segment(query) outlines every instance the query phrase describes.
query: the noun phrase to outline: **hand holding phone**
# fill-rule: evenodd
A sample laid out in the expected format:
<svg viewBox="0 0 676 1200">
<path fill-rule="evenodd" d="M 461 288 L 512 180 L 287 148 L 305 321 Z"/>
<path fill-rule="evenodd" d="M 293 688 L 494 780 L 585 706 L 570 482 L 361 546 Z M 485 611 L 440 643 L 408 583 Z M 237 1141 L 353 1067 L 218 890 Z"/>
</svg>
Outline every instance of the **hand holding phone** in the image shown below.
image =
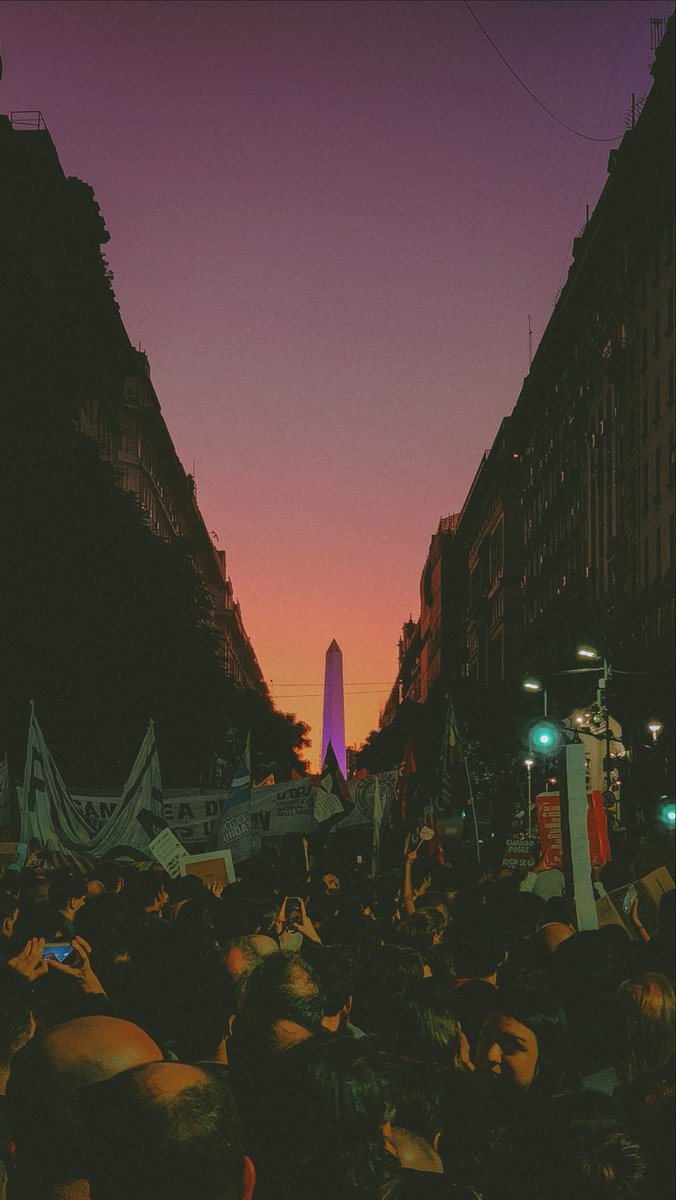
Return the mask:
<svg viewBox="0 0 676 1200">
<path fill-rule="evenodd" d="M 56 942 L 54 943 L 46 943 L 43 948 L 42 957 L 60 963 L 65 963 L 70 966 L 75 966 L 79 964 L 80 960 L 80 956 L 70 943 L 64 942 Z"/>
<path fill-rule="evenodd" d="M 295 896 L 285 898 L 286 929 L 295 930 L 303 921 L 302 907 L 300 898 Z"/>
</svg>

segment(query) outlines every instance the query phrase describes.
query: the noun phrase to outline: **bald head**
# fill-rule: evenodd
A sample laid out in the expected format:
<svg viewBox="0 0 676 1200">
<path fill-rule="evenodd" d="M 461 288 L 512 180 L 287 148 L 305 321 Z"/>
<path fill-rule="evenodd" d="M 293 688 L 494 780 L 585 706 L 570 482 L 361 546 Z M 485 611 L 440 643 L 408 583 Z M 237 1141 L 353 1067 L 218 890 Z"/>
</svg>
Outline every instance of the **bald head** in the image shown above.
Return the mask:
<svg viewBox="0 0 676 1200">
<path fill-rule="evenodd" d="M 71 1093 L 86 1084 L 101 1081 L 133 1066 L 162 1060 L 162 1053 L 154 1041 L 138 1026 L 126 1020 L 105 1016 L 94 1016 L 76 1019 L 53 1028 L 36 1043 L 36 1060 L 44 1082 L 48 1086 L 54 1081 L 60 1090 Z"/>
<path fill-rule="evenodd" d="M 230 1088 L 222 1071 L 204 1069 L 186 1064 L 159 1062 L 134 1068 L 83 1091 L 81 1101 L 89 1157 L 88 1176 L 92 1200 L 177 1200 L 191 1195 L 203 1200 L 242 1200 L 250 1195 L 254 1181 L 251 1165 L 243 1155 L 239 1117 Z"/>
<path fill-rule="evenodd" d="M 162 1054 L 155 1042 L 139 1027 L 129 1021 L 103 1016 L 78 1018 L 55 1027 L 34 1040 L 16 1055 L 7 1091 L 7 1113 L 12 1139 L 16 1144 L 16 1162 L 18 1173 L 29 1173 L 36 1198 L 45 1182 L 56 1184 L 77 1176 L 80 1156 L 80 1129 L 71 1102 L 74 1093 L 83 1086 L 108 1079 L 120 1072 L 140 1064 L 162 1060 Z"/>
</svg>

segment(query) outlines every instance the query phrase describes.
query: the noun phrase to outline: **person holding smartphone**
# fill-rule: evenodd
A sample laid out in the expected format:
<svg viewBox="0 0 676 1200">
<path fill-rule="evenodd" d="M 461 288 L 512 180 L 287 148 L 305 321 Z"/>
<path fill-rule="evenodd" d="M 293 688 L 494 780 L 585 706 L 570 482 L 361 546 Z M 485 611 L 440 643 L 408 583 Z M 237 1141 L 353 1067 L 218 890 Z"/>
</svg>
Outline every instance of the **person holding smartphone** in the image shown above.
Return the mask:
<svg viewBox="0 0 676 1200">
<path fill-rule="evenodd" d="M 320 945 L 321 940 L 306 912 L 305 904 L 303 898 L 298 896 L 287 896 L 282 902 L 274 927 L 278 937 L 281 949 L 296 951 L 302 946 L 303 936 Z"/>
</svg>

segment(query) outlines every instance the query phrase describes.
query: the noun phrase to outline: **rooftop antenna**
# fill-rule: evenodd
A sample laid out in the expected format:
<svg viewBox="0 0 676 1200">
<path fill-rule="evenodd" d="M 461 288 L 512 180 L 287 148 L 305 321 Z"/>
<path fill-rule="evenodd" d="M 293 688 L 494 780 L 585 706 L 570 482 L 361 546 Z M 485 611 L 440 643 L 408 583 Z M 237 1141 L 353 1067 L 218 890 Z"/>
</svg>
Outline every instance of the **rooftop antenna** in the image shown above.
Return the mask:
<svg viewBox="0 0 676 1200">
<path fill-rule="evenodd" d="M 532 325 L 531 316 L 529 313 L 528 318 L 528 332 L 529 354 L 529 370 L 532 365 L 532 360 L 533 356 L 532 351 Z"/>
</svg>

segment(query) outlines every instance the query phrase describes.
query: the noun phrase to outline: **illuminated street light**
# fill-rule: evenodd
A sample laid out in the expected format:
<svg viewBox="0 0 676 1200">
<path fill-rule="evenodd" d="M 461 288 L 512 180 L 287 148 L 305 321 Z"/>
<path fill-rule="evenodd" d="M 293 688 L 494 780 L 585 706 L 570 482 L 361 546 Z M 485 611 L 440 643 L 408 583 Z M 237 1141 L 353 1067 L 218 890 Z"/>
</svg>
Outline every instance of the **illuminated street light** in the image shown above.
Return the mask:
<svg viewBox="0 0 676 1200">
<path fill-rule="evenodd" d="M 583 646 L 578 649 L 577 656 L 580 658 L 593 661 L 598 660 L 599 656 L 597 651 L 589 647 Z"/>
<path fill-rule="evenodd" d="M 547 690 L 539 680 L 530 678 L 523 681 L 522 686 L 524 690 L 534 693 L 538 693 L 541 692 L 543 696 L 543 715 L 547 717 Z"/>
<path fill-rule="evenodd" d="M 662 732 L 663 726 L 659 721 L 653 720 L 648 723 L 647 728 L 650 733 L 651 733 L 653 742 L 656 743 L 659 735 Z"/>
</svg>

